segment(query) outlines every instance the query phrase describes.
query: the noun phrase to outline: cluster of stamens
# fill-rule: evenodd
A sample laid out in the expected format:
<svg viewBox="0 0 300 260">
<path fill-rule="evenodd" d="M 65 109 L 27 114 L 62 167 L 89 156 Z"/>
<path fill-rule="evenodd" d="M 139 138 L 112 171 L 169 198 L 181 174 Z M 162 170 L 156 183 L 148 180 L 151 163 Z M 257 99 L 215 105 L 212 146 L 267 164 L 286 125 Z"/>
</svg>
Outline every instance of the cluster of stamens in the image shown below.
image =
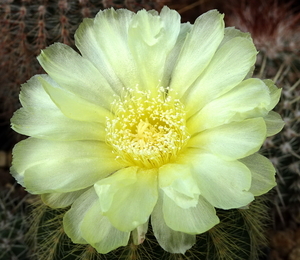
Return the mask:
<svg viewBox="0 0 300 260">
<path fill-rule="evenodd" d="M 187 143 L 189 136 L 186 129 L 185 114 L 184 108 L 180 101 L 172 96 L 176 96 L 171 90 L 161 87 L 155 96 L 150 91 L 146 92 L 135 89 L 126 90 L 126 94 L 121 98 L 116 98 L 112 105 L 112 109 L 115 116 L 113 119 L 107 119 L 107 125 L 106 129 L 107 135 L 106 142 L 113 148 L 112 151 L 116 154 L 116 158 L 121 160 L 131 166 L 139 166 L 145 168 L 155 168 L 174 160 Z"/>
</svg>

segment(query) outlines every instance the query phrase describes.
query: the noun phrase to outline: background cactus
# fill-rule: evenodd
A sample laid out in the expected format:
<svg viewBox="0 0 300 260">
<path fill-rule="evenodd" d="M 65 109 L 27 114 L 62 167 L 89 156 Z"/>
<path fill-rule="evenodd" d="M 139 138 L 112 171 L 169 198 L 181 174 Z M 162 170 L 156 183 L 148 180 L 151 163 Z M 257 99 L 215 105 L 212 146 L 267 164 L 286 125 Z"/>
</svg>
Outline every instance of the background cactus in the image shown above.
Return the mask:
<svg viewBox="0 0 300 260">
<path fill-rule="evenodd" d="M 28 246 L 25 242 L 25 235 L 28 230 L 28 224 L 24 210 L 26 203 L 24 203 L 26 196 L 22 200 L 18 197 L 14 186 L 10 186 L 5 188 L 4 187 L 0 189 L 0 260 L 15 260 L 19 259 L 26 260 L 30 260 L 30 258 L 27 258 Z"/>
<path fill-rule="evenodd" d="M 124 7 L 134 11 L 144 8 L 160 10 L 165 3 L 181 13 L 183 21 L 192 21 L 206 9 L 217 8 L 225 13 L 227 26 L 235 26 L 244 31 L 250 32 L 259 51 L 255 76 L 274 79 L 277 85 L 282 88 L 282 98 L 276 109 L 284 118 L 286 125 L 281 133 L 268 139 L 261 151 L 272 160 L 278 171 L 278 186 L 272 197 L 274 208 L 272 214 L 274 222 L 273 230 L 270 234 L 272 250 L 269 255 L 269 260 L 300 259 L 300 166 L 300 125 L 299 121 L 300 113 L 300 23 L 299 4 L 295 1 L 267 0 L 263 2 L 256 0 L 205 1 L 185 0 L 176 1 L 168 0 L 130 0 L 116 1 L 105 0 L 101 1 L 93 0 L 0 0 L 0 74 L 1 78 L 0 93 L 0 158 L 7 155 L 14 145 L 21 137 L 11 131 L 9 121 L 13 113 L 19 105 L 18 100 L 20 85 L 35 74 L 43 72 L 35 59 L 42 49 L 56 41 L 74 46 L 73 34 L 84 17 L 93 17 L 101 9 L 111 7 L 119 8 Z M 266 198 L 259 198 L 250 205 L 250 210 L 217 211 L 222 222 L 208 232 L 197 237 L 197 245 L 187 252 L 185 256 L 165 253 L 155 241 L 154 236 L 150 234 L 142 245 L 136 246 L 132 244 L 104 256 L 99 254 L 89 246 L 72 244 L 63 232 L 61 223 L 64 210 L 53 210 L 39 204 L 33 212 L 34 217 L 29 235 L 33 252 L 29 251 L 23 240 L 27 225 L 24 221 L 24 194 L 1 187 L 0 194 L 0 249 L 0 259 L 26 259 L 26 251 L 30 260 L 39 259 L 53 260 L 62 258 L 79 260 L 102 259 L 170 259 L 233 260 L 258 259 L 259 251 L 266 243 L 264 228 L 270 220 L 267 213 Z M 9 162 L 0 169 L 0 182 L 13 183 L 12 179 L 7 179 Z"/>
</svg>

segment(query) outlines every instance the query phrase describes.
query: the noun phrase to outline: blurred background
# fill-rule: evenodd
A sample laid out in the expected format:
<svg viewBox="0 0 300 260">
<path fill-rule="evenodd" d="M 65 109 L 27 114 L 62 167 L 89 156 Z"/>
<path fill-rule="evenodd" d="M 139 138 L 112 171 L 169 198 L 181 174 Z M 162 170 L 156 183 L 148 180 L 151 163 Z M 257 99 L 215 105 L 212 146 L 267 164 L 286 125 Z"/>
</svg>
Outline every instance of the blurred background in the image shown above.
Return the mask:
<svg viewBox="0 0 300 260">
<path fill-rule="evenodd" d="M 254 77 L 269 78 L 275 81 L 276 85 L 282 89 L 282 97 L 275 110 L 280 113 L 286 124 L 282 132 L 266 141 L 260 152 L 271 159 L 277 170 L 277 179 L 278 185 L 269 195 L 269 221 L 266 227 L 266 235 L 269 241 L 267 246 L 263 249 L 264 255 L 260 259 L 277 260 L 300 260 L 300 121 L 300 0 L 228 0 L 224 1 L 220 0 L 138 0 L 113 1 L 105 0 L 101 1 L 93 0 L 0 0 L 0 260 L 33 260 L 34 248 L 28 245 L 26 235 L 31 225 L 28 221 L 29 211 L 28 207 L 37 202 L 35 198 L 27 194 L 21 186 L 17 185 L 9 173 L 12 147 L 19 141 L 24 138 L 10 129 L 10 119 L 16 109 L 20 107 L 18 96 L 21 84 L 27 81 L 31 76 L 43 72 L 36 59 L 42 49 L 55 42 L 62 42 L 74 47 L 74 32 L 84 17 L 94 17 L 99 10 L 110 7 L 119 8 L 125 8 L 135 11 L 142 9 L 155 9 L 159 11 L 165 5 L 178 11 L 182 18 L 182 22 L 193 22 L 200 15 L 207 10 L 216 9 L 225 14 L 226 27 L 233 26 L 245 32 L 250 32 L 259 52 Z M 203 259 L 197 256 L 185 259 Z M 129 259 L 152 259 L 145 257 Z"/>
</svg>

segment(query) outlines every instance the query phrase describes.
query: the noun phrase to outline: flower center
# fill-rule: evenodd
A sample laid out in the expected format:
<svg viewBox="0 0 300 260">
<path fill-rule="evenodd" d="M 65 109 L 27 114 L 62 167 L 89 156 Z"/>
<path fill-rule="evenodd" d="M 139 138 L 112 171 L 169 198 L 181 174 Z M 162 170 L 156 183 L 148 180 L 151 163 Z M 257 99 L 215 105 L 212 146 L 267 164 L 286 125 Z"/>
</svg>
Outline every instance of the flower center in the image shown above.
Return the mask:
<svg viewBox="0 0 300 260">
<path fill-rule="evenodd" d="M 139 166 L 145 168 L 154 168 L 175 160 L 178 155 L 185 145 L 190 137 L 187 132 L 186 127 L 184 107 L 178 99 L 174 98 L 175 94 L 170 89 L 160 88 L 156 97 L 153 97 L 152 93 L 141 91 L 137 89 L 131 90 L 126 90 L 127 94 L 121 99 L 117 99 L 113 102 L 112 107 L 115 117 L 112 119 L 107 118 L 107 125 L 106 130 L 107 134 L 106 139 L 107 143 L 112 147 L 117 159 L 120 159 L 127 164 L 131 166 Z"/>
</svg>

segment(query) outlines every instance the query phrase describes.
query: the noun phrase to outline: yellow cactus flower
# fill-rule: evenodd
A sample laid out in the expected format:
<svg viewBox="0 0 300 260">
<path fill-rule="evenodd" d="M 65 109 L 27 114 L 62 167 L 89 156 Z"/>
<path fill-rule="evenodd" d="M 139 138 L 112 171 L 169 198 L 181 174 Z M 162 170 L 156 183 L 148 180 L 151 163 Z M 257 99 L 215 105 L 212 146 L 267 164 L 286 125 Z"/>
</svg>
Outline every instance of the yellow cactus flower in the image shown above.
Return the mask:
<svg viewBox="0 0 300 260">
<path fill-rule="evenodd" d="M 279 100 L 280 92 L 271 80 L 250 79 L 257 53 L 249 34 L 230 28 L 224 28 L 223 15 L 215 10 L 204 13 L 193 24 L 180 22 L 180 14 L 164 6 L 161 12 L 141 10 L 136 14 L 125 9 L 100 11 L 94 19 L 85 19 L 76 32 L 75 40 L 79 53 L 64 44 L 56 43 L 42 51 L 38 59 L 46 74 L 33 76 L 21 89 L 20 99 L 22 106 L 11 119 L 13 130 L 31 137 L 15 145 L 11 173 L 31 194 L 41 194 L 44 203 L 54 208 L 71 207 L 64 216 L 64 230 L 74 243 L 91 244 L 99 253 L 106 253 L 116 248 L 127 244 L 130 236 L 136 244 L 142 243 L 150 220 L 156 239 L 164 250 L 174 253 L 183 253 L 195 243 L 196 235 L 207 231 L 219 222 L 215 208 L 230 209 L 247 206 L 256 196 L 265 193 L 275 186 L 274 169 L 269 160 L 257 153 L 267 136 L 273 135 L 281 130 L 283 122 L 278 114 L 271 111 Z"/>
</svg>

